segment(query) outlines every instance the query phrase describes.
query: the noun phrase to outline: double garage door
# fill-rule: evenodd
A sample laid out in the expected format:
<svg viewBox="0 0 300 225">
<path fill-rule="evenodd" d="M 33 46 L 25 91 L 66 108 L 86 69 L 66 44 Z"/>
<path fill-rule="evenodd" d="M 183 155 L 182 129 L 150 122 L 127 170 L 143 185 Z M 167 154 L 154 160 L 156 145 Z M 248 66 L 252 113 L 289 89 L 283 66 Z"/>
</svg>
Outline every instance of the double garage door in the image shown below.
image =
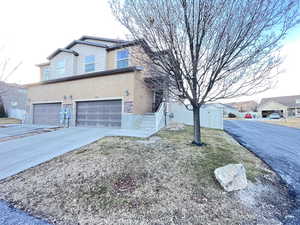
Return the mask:
<svg viewBox="0 0 300 225">
<path fill-rule="evenodd" d="M 76 105 L 76 125 L 78 126 L 82 126 L 105 127 L 121 127 L 121 120 L 122 104 L 121 100 L 107 100 L 103 101 L 89 101 L 77 102 Z"/>
<path fill-rule="evenodd" d="M 106 127 L 121 127 L 122 101 L 120 100 L 105 100 L 101 101 L 82 101 L 76 103 L 76 126 Z M 43 104 L 33 104 L 33 124 L 39 124 L 60 125 L 60 113 L 62 109 L 61 103 L 47 103 Z"/>
</svg>

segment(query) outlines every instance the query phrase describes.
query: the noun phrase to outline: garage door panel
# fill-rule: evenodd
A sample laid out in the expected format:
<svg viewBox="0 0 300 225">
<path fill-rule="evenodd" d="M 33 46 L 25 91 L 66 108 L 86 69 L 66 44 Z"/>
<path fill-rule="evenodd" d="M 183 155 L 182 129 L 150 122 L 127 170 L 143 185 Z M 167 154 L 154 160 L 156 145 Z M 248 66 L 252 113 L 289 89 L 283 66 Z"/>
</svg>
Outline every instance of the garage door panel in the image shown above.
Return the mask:
<svg viewBox="0 0 300 225">
<path fill-rule="evenodd" d="M 61 103 L 45 103 L 41 104 L 34 104 L 33 107 L 33 123 L 36 124 L 55 125 L 59 125 L 60 123 L 60 117 Z"/>
<path fill-rule="evenodd" d="M 105 100 L 101 101 L 95 101 L 79 102 L 77 103 L 76 122 L 77 126 L 84 126 L 107 127 L 121 127 L 121 123 L 122 101 L 120 100 Z"/>
</svg>

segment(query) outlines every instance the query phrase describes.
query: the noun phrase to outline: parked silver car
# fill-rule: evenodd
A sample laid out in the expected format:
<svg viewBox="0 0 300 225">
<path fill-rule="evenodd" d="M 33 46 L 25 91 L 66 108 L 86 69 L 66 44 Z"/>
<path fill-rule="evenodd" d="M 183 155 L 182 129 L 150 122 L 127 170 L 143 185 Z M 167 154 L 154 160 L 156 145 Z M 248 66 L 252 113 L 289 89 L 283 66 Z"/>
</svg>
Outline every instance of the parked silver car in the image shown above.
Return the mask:
<svg viewBox="0 0 300 225">
<path fill-rule="evenodd" d="M 278 113 L 274 113 L 270 114 L 268 118 L 271 119 L 280 119 L 281 117 L 282 116 Z"/>
</svg>

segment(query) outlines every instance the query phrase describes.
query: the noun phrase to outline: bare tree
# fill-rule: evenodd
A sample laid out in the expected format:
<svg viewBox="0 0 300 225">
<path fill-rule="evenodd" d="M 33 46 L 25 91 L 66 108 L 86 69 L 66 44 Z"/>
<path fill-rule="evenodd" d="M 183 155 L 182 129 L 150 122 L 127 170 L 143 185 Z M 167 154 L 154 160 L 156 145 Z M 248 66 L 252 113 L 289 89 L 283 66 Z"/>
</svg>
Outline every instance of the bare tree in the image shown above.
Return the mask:
<svg viewBox="0 0 300 225">
<path fill-rule="evenodd" d="M 270 0 L 150 0 L 110 0 L 112 11 L 117 18 L 128 30 L 133 40 L 141 40 L 144 44 L 144 50 L 148 55 L 151 63 L 155 69 L 151 74 L 157 78 L 163 77 L 167 80 L 169 93 L 185 104 L 187 99 L 193 110 L 194 122 L 194 144 L 202 145 L 200 133 L 200 107 L 207 102 L 259 93 L 269 89 L 272 84 L 272 77 L 277 74 L 281 59 L 278 52 L 281 46 L 281 41 L 289 30 L 299 22 L 299 0 L 282 0 L 278 1 Z"/>
<path fill-rule="evenodd" d="M 5 83 L 15 72 L 20 66 L 22 63 L 23 62 L 16 63 L 12 63 L 11 59 L 7 57 L 4 57 L 0 58 L 0 96 L 4 94 L 5 93 L 7 88 L 6 87 Z M 4 50 L 1 47 L 0 52 Z"/>
</svg>

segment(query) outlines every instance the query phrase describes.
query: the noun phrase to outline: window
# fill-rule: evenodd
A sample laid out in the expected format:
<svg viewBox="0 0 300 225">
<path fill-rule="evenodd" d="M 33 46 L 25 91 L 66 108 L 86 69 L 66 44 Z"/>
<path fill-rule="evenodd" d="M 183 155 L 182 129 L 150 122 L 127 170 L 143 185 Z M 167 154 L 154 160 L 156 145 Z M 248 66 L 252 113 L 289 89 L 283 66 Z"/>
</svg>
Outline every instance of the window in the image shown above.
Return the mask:
<svg viewBox="0 0 300 225">
<path fill-rule="evenodd" d="M 93 55 L 89 55 L 91 56 L 85 56 L 85 72 L 90 72 L 95 71 L 95 56 Z"/>
<path fill-rule="evenodd" d="M 120 50 L 122 51 L 118 51 L 117 54 L 117 68 L 123 68 L 128 67 L 129 64 L 129 60 L 128 59 L 129 55 L 128 50 Z"/>
<path fill-rule="evenodd" d="M 43 69 L 42 78 L 44 80 L 49 80 L 50 76 L 50 68 L 47 67 Z"/>
<path fill-rule="evenodd" d="M 56 64 L 55 68 L 57 75 L 64 75 L 65 73 L 65 64 L 66 64 L 65 60 L 61 60 L 60 62 L 59 60 Z"/>
</svg>

